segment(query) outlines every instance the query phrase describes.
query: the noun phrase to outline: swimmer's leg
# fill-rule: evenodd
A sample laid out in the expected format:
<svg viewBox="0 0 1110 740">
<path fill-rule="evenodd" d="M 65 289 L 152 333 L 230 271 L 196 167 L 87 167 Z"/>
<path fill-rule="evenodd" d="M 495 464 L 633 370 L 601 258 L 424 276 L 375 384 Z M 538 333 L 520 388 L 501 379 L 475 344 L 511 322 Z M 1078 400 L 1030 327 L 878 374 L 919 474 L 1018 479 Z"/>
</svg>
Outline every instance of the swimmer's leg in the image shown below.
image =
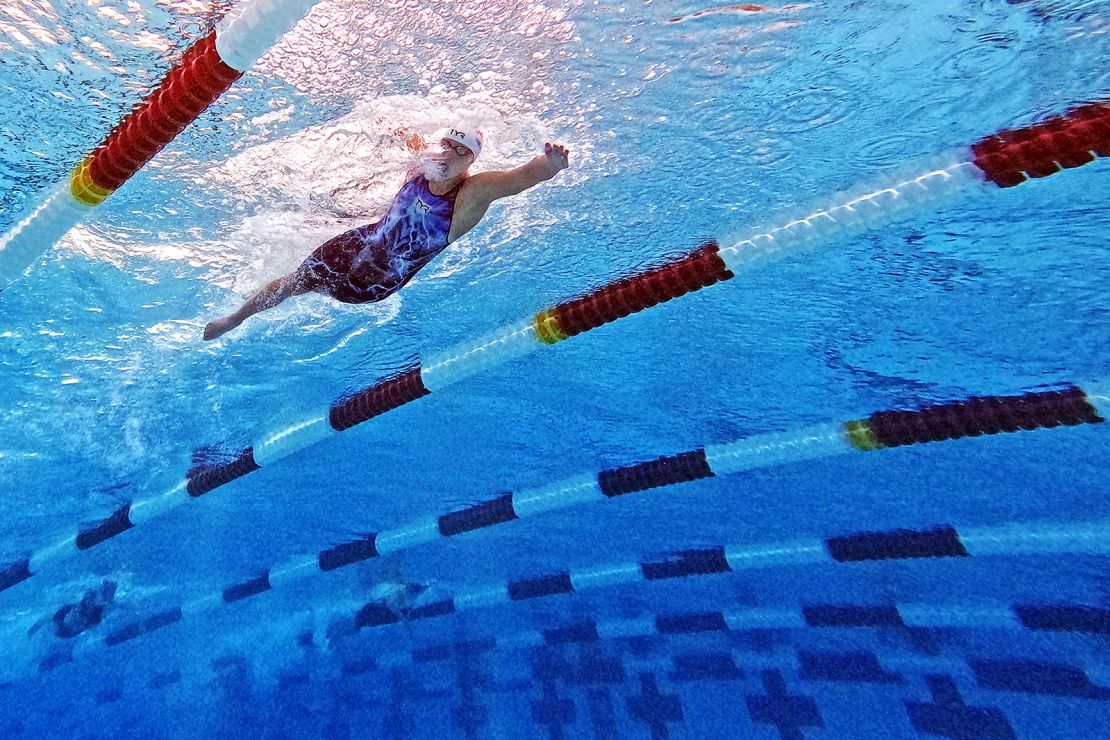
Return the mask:
<svg viewBox="0 0 1110 740">
<path fill-rule="evenodd" d="M 52 618 L 48 616 L 40 619 L 29 628 L 27 633 L 29 637 L 33 635 L 52 621 Z"/>
<path fill-rule="evenodd" d="M 204 340 L 212 340 L 239 326 L 243 321 L 255 314 L 275 307 L 288 298 L 306 293 L 311 291 L 299 274 L 295 272 L 273 281 L 243 304 L 238 310 L 228 316 L 208 323 L 203 334 Z"/>
</svg>

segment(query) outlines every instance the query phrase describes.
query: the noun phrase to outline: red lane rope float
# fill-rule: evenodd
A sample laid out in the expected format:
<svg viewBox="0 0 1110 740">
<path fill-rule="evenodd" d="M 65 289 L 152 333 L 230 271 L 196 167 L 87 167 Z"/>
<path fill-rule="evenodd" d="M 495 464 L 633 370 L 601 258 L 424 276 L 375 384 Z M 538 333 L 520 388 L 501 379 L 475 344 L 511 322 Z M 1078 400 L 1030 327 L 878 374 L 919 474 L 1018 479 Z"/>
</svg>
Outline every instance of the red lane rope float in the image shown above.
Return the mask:
<svg viewBox="0 0 1110 740">
<path fill-rule="evenodd" d="M 330 425 L 337 431 L 343 431 L 379 415 L 430 394 L 430 390 L 425 387 L 422 380 L 419 367 L 418 367 L 370 387 L 331 407 L 329 411 Z"/>
<path fill-rule="evenodd" d="M 1102 418 L 1084 391 L 1073 385 L 1061 391 L 1048 391 L 1012 396 L 973 397 L 967 400 L 937 405 L 914 411 L 880 411 L 863 420 L 847 422 L 847 433 L 852 446 L 864 451 L 976 436 L 1102 422 Z"/>
<path fill-rule="evenodd" d="M 187 492 L 192 497 L 198 497 L 260 468 L 254 458 L 253 448 L 246 448 L 236 460 L 223 465 L 217 466 L 196 468 L 187 474 Z"/>
<path fill-rule="evenodd" d="M 216 35 L 214 31 L 188 49 L 180 61 L 163 79 L 157 88 L 111 132 L 104 142 L 95 149 L 88 162 L 88 174 L 93 185 L 110 193 L 126 181 L 229 88 L 243 73 L 230 67 L 221 60 L 215 48 Z M 73 195 L 81 199 L 76 189 Z"/>
<path fill-rule="evenodd" d="M 1084 391 L 1074 386 L 1062 391 L 1052 391 L 1014 396 L 994 396 L 940 405 L 917 411 L 887 411 L 874 413 L 866 422 L 879 444 L 885 448 L 974 436 L 1075 425 L 1102 422 L 1096 409 L 1091 406 Z"/>
<path fill-rule="evenodd" d="M 719 244 L 714 240 L 710 240 L 690 254 L 673 262 L 609 284 L 580 297 L 541 312 L 535 318 L 536 333 L 543 343 L 553 344 L 648 308 L 734 277 L 719 255 Z"/>
<path fill-rule="evenodd" d="M 1053 117 L 1041 123 L 1021 128 L 1003 131 L 983 139 L 972 147 L 975 165 L 985 173 L 988 179 L 1001 187 L 1011 187 L 1021 184 L 1029 177 L 1040 178 L 1054 174 L 1064 168 L 1075 168 L 1091 162 L 1097 157 L 1110 156 L 1110 102 L 1096 102 L 1075 109 L 1063 115 Z"/>
</svg>

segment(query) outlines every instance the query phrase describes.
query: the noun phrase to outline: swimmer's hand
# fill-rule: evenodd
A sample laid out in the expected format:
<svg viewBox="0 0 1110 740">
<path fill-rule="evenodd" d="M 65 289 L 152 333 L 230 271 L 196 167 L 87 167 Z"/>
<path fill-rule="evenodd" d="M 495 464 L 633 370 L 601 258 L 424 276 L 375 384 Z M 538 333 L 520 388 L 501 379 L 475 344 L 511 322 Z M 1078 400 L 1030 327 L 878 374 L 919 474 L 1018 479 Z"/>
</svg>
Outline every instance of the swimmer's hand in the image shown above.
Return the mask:
<svg viewBox="0 0 1110 740">
<path fill-rule="evenodd" d="M 546 143 L 545 146 L 546 167 L 548 172 L 546 179 L 552 178 L 562 170 L 569 168 L 569 158 L 570 150 L 563 145 L 559 144 Z"/>
</svg>

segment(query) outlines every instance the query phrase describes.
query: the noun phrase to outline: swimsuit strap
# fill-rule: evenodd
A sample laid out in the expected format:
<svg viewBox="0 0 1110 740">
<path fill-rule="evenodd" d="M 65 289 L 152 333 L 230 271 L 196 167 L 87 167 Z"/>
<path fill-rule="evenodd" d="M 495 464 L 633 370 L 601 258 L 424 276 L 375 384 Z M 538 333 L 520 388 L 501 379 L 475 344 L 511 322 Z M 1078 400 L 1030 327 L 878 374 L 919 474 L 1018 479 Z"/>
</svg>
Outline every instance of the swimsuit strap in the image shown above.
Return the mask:
<svg viewBox="0 0 1110 740">
<path fill-rule="evenodd" d="M 468 178 L 466 178 L 442 195 L 438 195 L 432 192 L 430 188 L 430 182 L 425 175 L 417 175 L 422 180 L 421 185 L 426 192 L 432 197 L 448 201 L 453 206 L 459 191 Z"/>
</svg>

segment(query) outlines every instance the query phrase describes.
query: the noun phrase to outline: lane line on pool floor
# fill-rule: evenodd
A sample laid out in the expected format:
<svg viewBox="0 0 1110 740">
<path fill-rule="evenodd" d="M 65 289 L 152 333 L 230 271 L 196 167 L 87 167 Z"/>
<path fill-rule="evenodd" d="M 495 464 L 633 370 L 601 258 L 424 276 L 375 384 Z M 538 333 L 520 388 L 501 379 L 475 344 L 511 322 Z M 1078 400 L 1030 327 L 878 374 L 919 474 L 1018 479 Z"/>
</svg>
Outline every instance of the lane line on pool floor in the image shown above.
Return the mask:
<svg viewBox="0 0 1110 740">
<path fill-rule="evenodd" d="M 1015 627 L 1059 631 L 1060 625 L 1022 625 L 992 617 L 982 624 L 899 624 L 890 619 L 861 619 L 858 611 L 848 614 L 841 606 L 840 620 L 829 620 L 830 606 L 803 607 L 801 620 L 790 610 L 756 609 L 660 614 L 651 612 L 634 619 L 584 620 L 502 636 L 474 636 L 399 650 L 380 652 L 357 648 L 346 652 L 348 657 L 324 670 L 325 677 L 350 679 L 381 671 L 417 671 L 450 661 L 472 661 L 499 652 L 532 651 L 542 661 L 543 651 L 577 645 L 585 647 L 632 639 L 653 638 L 662 644 L 682 639 L 681 647 L 670 656 L 601 655 L 583 659 L 579 682 L 623 683 L 632 672 L 659 671 L 675 682 L 743 679 L 742 669 L 779 669 L 808 681 L 871 683 L 904 683 L 904 675 L 927 675 L 941 671 L 986 689 L 1060 698 L 1110 699 L 1110 673 L 1102 663 L 1076 665 L 1068 659 L 1046 659 L 1040 650 L 1037 658 L 943 654 L 931 655 L 898 651 L 883 645 L 830 649 L 810 645 L 757 653 L 741 648 L 721 645 L 708 650 L 689 646 L 688 640 L 769 630 L 778 631 L 806 628 L 887 629 L 903 627 Z M 202 682 L 211 671 L 195 665 L 167 671 L 163 664 L 146 682 L 129 675 L 132 687 L 159 689 L 181 682 L 185 676 Z M 933 613 L 964 611 L 998 612 L 997 606 L 969 607 L 961 606 L 930 606 Z M 123 681 L 98 691 L 97 702 L 110 695 L 112 702 L 123 695 Z M 1088 624 L 1085 633 L 1106 634 Z M 288 673 L 309 680 L 307 671 Z"/>
</svg>

